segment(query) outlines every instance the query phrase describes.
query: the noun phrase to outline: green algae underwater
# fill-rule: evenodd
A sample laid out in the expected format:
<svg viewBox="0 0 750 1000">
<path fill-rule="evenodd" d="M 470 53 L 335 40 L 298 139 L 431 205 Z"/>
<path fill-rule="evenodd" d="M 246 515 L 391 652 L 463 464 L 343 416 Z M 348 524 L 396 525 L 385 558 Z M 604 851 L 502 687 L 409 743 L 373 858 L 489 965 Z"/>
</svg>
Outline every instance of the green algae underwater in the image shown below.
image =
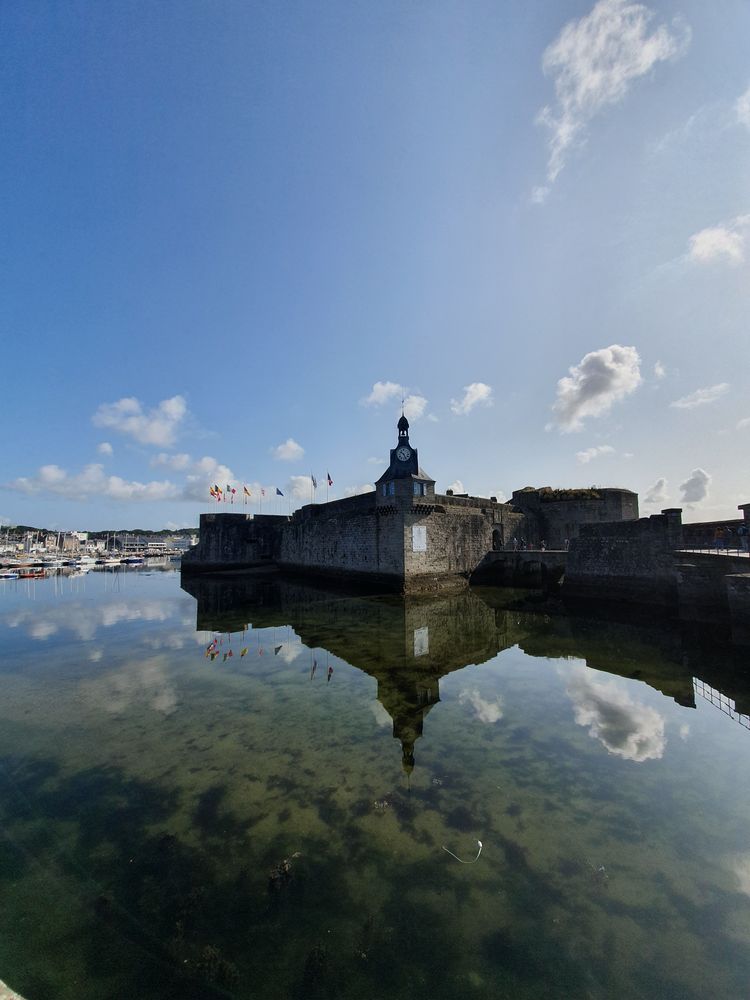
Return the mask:
<svg viewBox="0 0 750 1000">
<path fill-rule="evenodd" d="M 245 576 L 184 581 L 174 572 L 104 572 L 13 583 L 0 589 L 0 977 L 29 1000 L 260 998 L 264 1000 L 471 998 L 734 998 L 744 995 L 750 970 L 750 718 L 750 686 L 741 654 L 666 623 L 636 625 L 516 608 L 510 594 L 483 589 L 423 600 L 346 593 L 273 577 Z"/>
</svg>

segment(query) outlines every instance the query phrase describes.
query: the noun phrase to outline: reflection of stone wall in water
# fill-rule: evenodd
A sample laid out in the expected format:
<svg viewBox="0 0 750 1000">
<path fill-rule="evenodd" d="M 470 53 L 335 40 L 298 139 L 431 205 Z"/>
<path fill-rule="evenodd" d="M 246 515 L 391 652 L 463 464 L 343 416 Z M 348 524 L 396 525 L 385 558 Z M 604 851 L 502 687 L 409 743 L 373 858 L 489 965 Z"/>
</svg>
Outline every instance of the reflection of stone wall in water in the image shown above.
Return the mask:
<svg viewBox="0 0 750 1000">
<path fill-rule="evenodd" d="M 306 648 L 325 650 L 376 679 L 377 697 L 392 719 L 394 736 L 401 742 L 404 768 L 413 767 L 415 742 L 422 734 L 425 717 L 440 700 L 440 679 L 466 666 L 484 663 L 514 645 L 535 657 L 579 659 L 598 670 L 643 681 L 684 706 L 694 706 L 693 676 L 698 676 L 745 707 L 750 703 L 750 680 L 737 671 L 730 675 L 719 665 L 727 659 L 726 650 L 714 665 L 713 650 L 696 643 L 690 633 L 685 640 L 679 628 L 663 624 L 650 629 L 568 616 L 550 617 L 504 608 L 499 591 L 470 591 L 433 598 L 357 596 L 276 576 L 238 575 L 230 578 L 187 577 L 182 586 L 196 599 L 199 630 L 239 631 L 251 623 L 256 628 L 291 626 Z"/>
</svg>

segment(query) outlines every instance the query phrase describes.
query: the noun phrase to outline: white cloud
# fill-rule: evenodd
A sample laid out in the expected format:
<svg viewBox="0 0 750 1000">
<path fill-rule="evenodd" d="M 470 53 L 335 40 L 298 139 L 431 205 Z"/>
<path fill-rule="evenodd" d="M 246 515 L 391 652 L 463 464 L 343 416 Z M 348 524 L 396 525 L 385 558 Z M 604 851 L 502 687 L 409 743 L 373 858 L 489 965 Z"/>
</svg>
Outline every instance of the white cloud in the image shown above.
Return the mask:
<svg viewBox="0 0 750 1000">
<path fill-rule="evenodd" d="M 479 721 L 486 724 L 493 724 L 499 721 L 503 716 L 503 706 L 501 697 L 497 697 L 493 700 L 483 698 L 478 690 L 465 688 L 459 694 L 459 704 L 470 704 L 473 711 L 474 717 Z"/>
<path fill-rule="evenodd" d="M 276 460 L 289 461 L 295 461 L 302 458 L 305 453 L 303 448 L 295 441 L 289 437 L 285 442 L 272 449 L 273 456 Z"/>
<path fill-rule="evenodd" d="M 503 491 L 498 489 L 498 490 L 491 491 L 490 495 L 495 497 L 498 503 L 506 503 L 508 500 L 508 498 Z"/>
<path fill-rule="evenodd" d="M 750 224 L 750 215 L 739 215 L 729 222 L 706 228 L 690 236 L 687 257 L 690 261 L 703 264 L 713 261 L 723 261 L 733 266 L 739 265 L 744 261 L 747 239 L 747 231 Z"/>
<path fill-rule="evenodd" d="M 557 399 L 552 409 L 555 415 L 554 424 L 548 425 L 548 429 L 555 425 L 564 432 L 581 430 L 584 418 L 601 416 L 609 411 L 613 404 L 633 392 L 641 383 L 640 358 L 635 347 L 615 345 L 586 354 L 579 364 L 570 368 L 569 375 L 559 380 L 557 386 Z"/>
<path fill-rule="evenodd" d="M 750 417 L 740 419 L 736 425 L 736 429 L 740 430 L 750 426 Z"/>
<path fill-rule="evenodd" d="M 386 464 L 386 461 L 387 460 L 375 457 L 371 457 L 367 459 L 367 463 L 376 465 L 381 466 Z"/>
<path fill-rule="evenodd" d="M 624 0 L 599 0 L 590 12 L 579 20 L 568 22 L 543 54 L 543 71 L 553 79 L 556 99 L 554 106 L 545 106 L 538 115 L 538 121 L 550 130 L 547 186 L 535 188 L 531 200 L 543 202 L 552 183 L 563 168 L 570 150 L 583 142 L 587 125 L 602 110 L 623 100 L 634 81 L 648 73 L 658 62 L 676 58 L 685 52 L 690 39 L 689 27 L 673 22 L 673 32 L 664 23 L 649 34 L 649 26 L 654 14 L 645 5 Z"/>
<path fill-rule="evenodd" d="M 447 489 L 452 491 L 455 494 L 461 494 L 467 492 L 463 484 L 460 480 L 456 480 L 448 486 Z"/>
<path fill-rule="evenodd" d="M 95 496 L 121 502 L 195 501 L 205 503 L 209 498 L 209 487 L 217 482 L 223 489 L 228 482 L 241 489 L 232 470 L 209 455 L 193 461 L 188 455 L 169 455 L 164 453 L 155 457 L 151 464 L 165 466 L 180 471 L 187 470 L 183 485 L 166 480 L 143 482 L 126 480 L 118 476 L 105 474 L 102 464 L 89 464 L 82 471 L 72 474 L 55 464 L 46 465 L 40 468 L 35 476 L 18 478 L 12 482 L 4 484 L 5 488 L 31 495 L 50 494 L 70 499 L 83 501 Z"/>
<path fill-rule="evenodd" d="M 145 412 L 140 401 L 132 397 L 125 397 L 116 402 L 101 404 L 91 419 L 95 426 L 112 428 L 123 434 L 129 435 L 140 443 L 164 447 L 172 444 L 180 424 L 188 412 L 186 402 L 182 396 L 178 395 L 162 401 L 153 409 Z"/>
<path fill-rule="evenodd" d="M 419 394 L 410 394 L 405 387 L 397 383 L 380 381 L 373 384 L 371 393 L 366 397 L 360 400 L 360 405 L 373 406 L 380 406 L 395 399 L 399 401 L 404 400 L 403 407 L 405 416 L 411 421 L 421 418 L 425 413 L 428 401 L 425 397 Z"/>
<path fill-rule="evenodd" d="M 736 118 L 738 123 L 743 125 L 750 129 L 750 85 L 745 92 L 737 98 L 735 105 Z"/>
<path fill-rule="evenodd" d="M 600 742 L 610 754 L 636 762 L 662 758 L 666 744 L 664 717 L 651 707 L 635 702 L 626 691 L 613 681 L 600 681 L 588 667 L 580 666 L 572 668 L 567 692 L 573 704 L 575 723 L 587 728 L 590 736 Z"/>
<path fill-rule="evenodd" d="M 670 407 L 684 409 L 692 409 L 696 407 L 714 402 L 726 394 L 730 387 L 728 383 L 721 383 L 713 386 L 698 389 L 693 393 L 674 401 L 670 403 Z"/>
<path fill-rule="evenodd" d="M 682 502 L 687 505 L 691 505 L 703 501 L 708 495 L 708 490 L 712 479 L 711 475 L 699 468 L 692 471 L 688 479 L 681 483 L 679 487 L 682 493 Z"/>
<path fill-rule="evenodd" d="M 390 381 L 384 382 L 379 381 L 374 383 L 370 395 L 364 398 L 360 401 L 362 405 L 381 405 L 394 398 L 401 398 L 404 393 L 403 387 L 399 384 Z"/>
<path fill-rule="evenodd" d="M 86 465 L 81 472 L 72 475 L 55 464 L 42 466 L 35 476 L 18 478 L 6 484 L 5 488 L 31 495 L 48 493 L 75 500 L 86 500 L 92 496 L 125 502 L 142 501 L 159 501 L 179 498 L 180 488 L 169 481 L 153 481 L 145 483 L 124 480 L 120 477 L 106 475 L 101 464 Z"/>
<path fill-rule="evenodd" d="M 113 450 L 112 445 L 108 442 L 105 441 L 100 443 L 97 447 L 97 452 L 102 455 L 107 456 L 113 456 Z"/>
<path fill-rule="evenodd" d="M 211 456 L 204 456 L 191 464 L 181 495 L 182 499 L 191 501 L 206 502 L 210 499 L 209 494 L 209 487 L 215 484 L 220 486 L 223 491 L 228 483 L 232 485 L 241 493 L 241 486 L 231 469 Z"/>
<path fill-rule="evenodd" d="M 593 459 L 606 454 L 612 454 L 616 451 L 612 446 L 606 445 L 599 446 L 594 446 L 576 453 L 576 456 L 579 463 L 587 464 Z"/>
<path fill-rule="evenodd" d="M 648 505 L 659 505 L 667 503 L 669 498 L 667 491 L 668 482 L 666 478 L 660 477 L 648 489 L 644 498 L 644 503 Z"/>
<path fill-rule="evenodd" d="M 418 419 L 423 416 L 428 402 L 426 398 L 420 395 L 411 394 L 406 397 L 404 401 L 404 414 L 408 420 L 413 421 Z"/>
<path fill-rule="evenodd" d="M 294 499 L 302 501 L 304 503 L 311 503 L 314 493 L 310 476 L 299 475 L 293 476 L 288 480 L 286 492 Z"/>
<path fill-rule="evenodd" d="M 365 494 L 374 491 L 375 487 L 372 483 L 366 483 L 366 484 L 351 486 L 346 488 L 343 495 L 346 497 Z"/>
<path fill-rule="evenodd" d="M 459 401 L 452 399 L 450 404 L 452 412 L 457 415 L 467 415 L 476 405 L 480 404 L 488 406 L 492 406 L 492 388 L 487 384 L 480 382 L 476 382 L 464 387 L 464 397 Z"/>
<path fill-rule="evenodd" d="M 3 526 L 10 526 L 11 524 L 11 520 L 3 516 L 0 516 L 0 525 Z"/>
<path fill-rule="evenodd" d="M 663 379 L 666 375 L 666 370 L 664 366 L 661 361 L 657 360 L 654 365 L 654 369 L 653 369 L 655 378 L 659 379 Z"/>
<path fill-rule="evenodd" d="M 166 467 L 176 471 L 182 471 L 189 467 L 192 460 L 190 455 L 185 453 L 170 454 L 161 452 L 151 458 L 150 463 L 151 467 Z"/>
</svg>

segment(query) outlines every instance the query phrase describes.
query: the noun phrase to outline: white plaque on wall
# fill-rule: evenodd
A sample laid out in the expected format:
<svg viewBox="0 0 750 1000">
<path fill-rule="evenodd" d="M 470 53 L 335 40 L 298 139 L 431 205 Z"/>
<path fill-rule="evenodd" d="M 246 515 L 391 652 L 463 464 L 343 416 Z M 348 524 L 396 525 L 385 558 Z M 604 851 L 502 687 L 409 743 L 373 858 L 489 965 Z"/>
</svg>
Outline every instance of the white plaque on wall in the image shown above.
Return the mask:
<svg viewBox="0 0 750 1000">
<path fill-rule="evenodd" d="M 414 630 L 414 656 L 416 657 L 427 654 L 429 650 L 429 631 L 427 626 Z"/>
<path fill-rule="evenodd" d="M 413 526 L 412 531 L 412 536 L 413 552 L 425 552 L 427 548 L 426 526 Z"/>
</svg>

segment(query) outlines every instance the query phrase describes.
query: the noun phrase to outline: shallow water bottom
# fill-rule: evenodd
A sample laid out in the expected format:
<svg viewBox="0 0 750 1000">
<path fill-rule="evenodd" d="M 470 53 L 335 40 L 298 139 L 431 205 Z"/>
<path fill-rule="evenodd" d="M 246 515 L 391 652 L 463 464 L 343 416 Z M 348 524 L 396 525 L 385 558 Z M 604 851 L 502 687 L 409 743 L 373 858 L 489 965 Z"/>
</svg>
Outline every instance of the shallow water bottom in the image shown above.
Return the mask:
<svg viewBox="0 0 750 1000">
<path fill-rule="evenodd" d="M 750 846 L 748 835 L 746 689 L 731 654 L 718 649 L 684 651 L 679 634 L 505 610 L 499 593 L 476 591 L 428 602 L 358 597 L 282 582 L 203 581 L 193 595 L 181 591 L 177 574 L 130 573 L 37 583 L 0 594 L 0 639 L 3 649 L 0 743 L 0 972 L 29 1000 L 122 998 L 434 998 L 735 998 L 742 995 L 750 972 Z"/>
</svg>

